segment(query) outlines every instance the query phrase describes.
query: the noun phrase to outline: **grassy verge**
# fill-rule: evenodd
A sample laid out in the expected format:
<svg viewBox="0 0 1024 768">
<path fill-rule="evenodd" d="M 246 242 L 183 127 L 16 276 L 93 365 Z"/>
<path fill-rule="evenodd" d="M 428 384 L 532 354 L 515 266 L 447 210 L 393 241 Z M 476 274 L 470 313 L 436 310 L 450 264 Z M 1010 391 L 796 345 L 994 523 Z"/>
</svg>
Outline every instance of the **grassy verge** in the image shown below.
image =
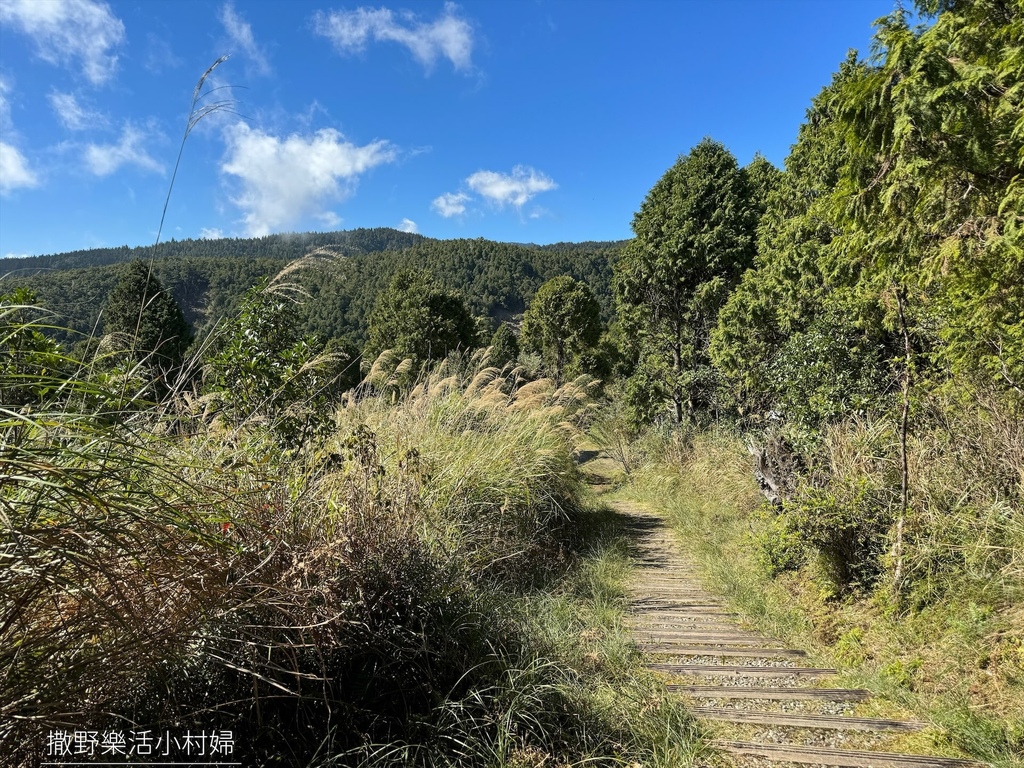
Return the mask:
<svg viewBox="0 0 1024 768">
<path fill-rule="evenodd" d="M 823 587 L 812 560 L 800 568 L 774 576 L 760 553 L 760 544 L 770 532 L 771 515 L 763 514 L 749 456 L 739 438 L 728 434 L 703 434 L 681 450 L 659 449 L 659 455 L 674 455 L 676 460 L 647 463 L 617 493 L 666 513 L 682 544 L 698 564 L 707 587 L 727 598 L 756 628 L 808 648 L 822 662 L 836 664 L 843 672 L 843 683 L 871 688 L 879 697 L 864 713 L 876 715 L 912 715 L 932 725 L 927 731 L 904 742 L 905 748 L 979 758 L 1002 768 L 1021 765 L 1024 730 L 1024 678 L 1021 651 L 1022 614 L 1018 603 L 980 606 L 967 596 L 961 601 L 954 595 L 919 610 L 895 612 L 881 592 L 855 592 L 839 597 Z"/>
<path fill-rule="evenodd" d="M 623 621 L 628 598 L 624 590 L 633 568 L 633 544 L 623 532 L 620 515 L 598 504 L 580 521 L 586 534 L 582 557 L 556 590 L 529 598 L 523 603 L 528 621 L 527 634 L 539 639 L 551 656 L 572 668 L 574 683 L 568 688 L 580 711 L 591 713 L 600 731 L 615 733 L 618 743 L 613 750 L 626 765 L 656 768 L 695 766 L 708 751 L 706 735 L 678 700 L 668 696 L 660 682 L 642 667 L 644 660 Z M 582 722 L 572 728 L 588 727 Z"/>
</svg>

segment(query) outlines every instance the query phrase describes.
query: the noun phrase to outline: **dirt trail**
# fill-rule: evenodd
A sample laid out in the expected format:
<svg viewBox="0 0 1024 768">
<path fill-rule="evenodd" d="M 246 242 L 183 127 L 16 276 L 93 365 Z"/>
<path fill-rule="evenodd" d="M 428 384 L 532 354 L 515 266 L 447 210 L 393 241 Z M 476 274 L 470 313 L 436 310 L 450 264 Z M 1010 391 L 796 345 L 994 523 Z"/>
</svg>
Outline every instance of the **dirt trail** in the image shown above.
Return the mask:
<svg viewBox="0 0 1024 768">
<path fill-rule="evenodd" d="M 687 698 L 693 712 L 710 723 L 717 736 L 716 745 L 727 754 L 738 768 L 807 765 L 861 768 L 976 768 L 982 764 L 964 760 L 898 753 L 893 744 L 900 734 L 924 728 L 922 723 L 854 716 L 858 707 L 871 699 L 868 691 L 836 688 L 830 681 L 836 670 L 810 666 L 804 652 L 748 630 L 723 602 L 701 588 L 695 569 L 676 542 L 672 532 L 660 517 L 633 505 L 614 503 L 636 538 L 640 557 L 631 591 L 630 621 L 635 640 L 649 652 L 649 668 L 662 675 L 669 690 Z"/>
</svg>

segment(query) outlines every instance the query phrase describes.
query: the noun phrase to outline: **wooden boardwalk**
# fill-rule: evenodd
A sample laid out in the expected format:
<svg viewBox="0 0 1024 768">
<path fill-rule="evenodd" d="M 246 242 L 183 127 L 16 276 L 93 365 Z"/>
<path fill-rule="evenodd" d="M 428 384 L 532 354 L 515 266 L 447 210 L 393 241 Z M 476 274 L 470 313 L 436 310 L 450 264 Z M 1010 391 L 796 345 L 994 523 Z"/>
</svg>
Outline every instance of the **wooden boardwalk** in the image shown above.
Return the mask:
<svg viewBox="0 0 1024 768">
<path fill-rule="evenodd" d="M 776 640 L 743 629 L 735 615 L 704 589 L 662 519 L 625 504 L 617 504 L 637 539 L 641 554 L 631 595 L 630 623 L 635 640 L 649 655 L 649 668 L 663 675 L 670 692 L 688 698 L 694 715 L 717 724 L 715 731 L 723 735 L 715 744 L 740 767 L 796 765 L 837 766 L 856 768 L 978 768 L 984 764 L 967 760 L 887 751 L 886 742 L 893 735 L 925 728 L 918 722 L 853 716 L 853 706 L 870 699 L 869 691 L 827 687 L 836 670 L 806 665 L 804 650 L 785 647 Z"/>
</svg>

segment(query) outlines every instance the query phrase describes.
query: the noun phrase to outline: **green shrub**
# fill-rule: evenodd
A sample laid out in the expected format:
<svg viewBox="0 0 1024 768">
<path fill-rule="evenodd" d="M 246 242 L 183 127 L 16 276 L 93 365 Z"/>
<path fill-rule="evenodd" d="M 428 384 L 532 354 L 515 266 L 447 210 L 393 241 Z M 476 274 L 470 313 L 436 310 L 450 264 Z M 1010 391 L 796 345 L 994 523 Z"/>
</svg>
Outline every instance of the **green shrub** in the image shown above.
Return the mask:
<svg viewBox="0 0 1024 768">
<path fill-rule="evenodd" d="M 786 518 L 786 526 L 795 538 L 816 553 L 827 583 L 839 592 L 855 588 L 869 589 L 883 572 L 882 557 L 886 550 L 887 535 L 895 517 L 894 513 L 898 495 L 893 488 L 873 483 L 871 478 L 843 478 L 843 482 L 832 481 L 827 488 L 801 487 L 794 498 L 785 502 L 783 512 Z"/>
<path fill-rule="evenodd" d="M 310 437 L 327 435 L 333 426 L 332 410 L 343 381 L 352 382 L 358 370 L 353 348 L 336 342 L 326 346 L 314 337 L 303 336 L 297 303 L 282 287 L 263 281 L 245 294 L 239 312 L 218 338 L 208 360 L 204 388 L 228 423 L 235 425 L 248 421 L 265 424 L 286 445 L 293 448 L 300 446 Z"/>
<path fill-rule="evenodd" d="M 754 539 L 759 563 L 769 576 L 774 577 L 782 573 L 799 569 L 808 560 L 807 543 L 799 531 L 795 530 L 790 517 L 764 505 L 755 517 Z"/>
</svg>

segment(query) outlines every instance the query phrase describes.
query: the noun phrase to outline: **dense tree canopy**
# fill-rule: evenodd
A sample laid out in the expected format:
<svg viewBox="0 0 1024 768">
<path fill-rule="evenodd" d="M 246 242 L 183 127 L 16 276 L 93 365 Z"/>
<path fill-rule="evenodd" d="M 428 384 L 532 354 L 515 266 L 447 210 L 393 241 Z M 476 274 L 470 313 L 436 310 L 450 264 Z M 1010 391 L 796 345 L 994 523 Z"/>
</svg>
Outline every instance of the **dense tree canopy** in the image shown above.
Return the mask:
<svg viewBox="0 0 1024 768">
<path fill-rule="evenodd" d="M 741 410 L 763 412 L 781 407 L 779 400 L 787 390 L 816 403 L 822 397 L 790 377 L 807 373 L 797 362 L 805 349 L 817 347 L 820 354 L 814 381 L 872 378 L 872 373 L 860 370 L 888 339 L 877 320 L 877 303 L 853 290 L 859 273 L 855 266 L 840 260 L 830 246 L 840 231 L 832 198 L 848 156 L 842 128 L 836 120 L 836 96 L 845 83 L 862 77 L 863 67 L 852 57 L 845 62 L 831 84 L 814 101 L 786 163 L 786 170 L 768 197 L 759 230 L 754 268 L 747 271 L 720 311 L 710 344 L 711 360 L 724 377 Z M 849 347 L 850 369 L 843 360 L 826 352 L 829 347 L 841 343 Z M 858 398 L 859 388 L 843 388 L 843 398 L 829 409 L 852 403 L 845 397 Z M 827 314 L 828 322 L 822 321 L 807 340 L 786 342 L 809 331 L 811 325 Z M 810 410 L 803 413 L 816 423 Z"/>
<path fill-rule="evenodd" d="M 186 350 L 193 338 L 192 331 L 177 302 L 162 286 L 148 264 L 140 260 L 134 260 L 124 267 L 121 277 L 111 292 L 105 306 L 105 333 L 116 335 L 115 345 L 129 350 L 135 360 L 145 360 L 154 372 L 161 376 L 180 365 Z"/>
<path fill-rule="evenodd" d="M 369 339 L 363 355 L 368 360 L 372 360 L 385 350 L 391 350 L 403 357 L 411 357 L 416 364 L 443 358 L 452 351 L 472 349 L 477 343 L 475 323 L 460 295 L 441 287 L 427 272 L 403 270 L 394 277 L 386 290 L 379 295 L 370 318 Z"/>
<path fill-rule="evenodd" d="M 314 247 L 325 249 L 322 256 L 309 261 L 309 267 L 291 273 L 290 279 L 300 283 L 309 296 L 299 309 L 306 332 L 325 338 L 347 339 L 360 345 L 367 341 L 368 321 L 376 298 L 401 269 L 427 269 L 443 287 L 461 293 L 472 315 L 491 318 L 493 327 L 522 313 L 543 281 L 564 273 L 587 283 L 598 298 L 604 318 L 611 314 L 611 270 L 622 243 L 564 243 L 539 247 L 500 243 L 482 239 L 434 240 L 389 230 L 357 230 L 349 232 L 242 240 L 180 241 L 169 252 L 161 245 L 152 264 L 154 273 L 179 303 L 199 336 L 210 330 L 217 320 L 234 314 L 244 293 L 261 279 L 271 277 Z M 6 281 L 33 289 L 42 305 L 59 313 L 73 333 L 53 332 L 56 337 L 67 340 L 77 333 L 91 333 L 97 326 L 97 312 L 119 277 L 120 265 L 65 267 L 87 263 L 89 251 L 19 260 Z M 112 258 L 140 252 L 132 249 L 112 249 Z"/>
<path fill-rule="evenodd" d="M 926 28 L 913 30 L 900 10 L 880 23 L 875 57 L 863 63 L 851 56 L 814 102 L 777 189 L 770 195 L 760 232 L 755 269 L 747 273 L 720 313 L 711 346 L 713 361 L 729 381 L 741 407 L 763 412 L 774 407 L 810 431 L 851 410 L 888 407 L 882 395 L 913 370 L 936 381 L 961 373 L 974 380 L 987 379 L 1020 396 L 1024 364 L 1024 251 L 1022 247 L 1024 139 L 1022 108 L 1024 61 L 1021 11 L 1010 4 L 983 1 L 955 3 Z M 816 348 L 818 375 L 798 361 Z"/>
<path fill-rule="evenodd" d="M 881 24 L 877 38 L 877 53 L 861 82 L 847 83 L 839 97 L 851 157 L 840 199 L 845 229 L 842 246 L 867 272 L 898 285 L 921 322 L 939 326 L 938 356 L 955 371 L 977 370 L 1024 396 L 1024 63 L 1024 9 L 1019 2 L 975 0 L 954 3 L 925 30 L 911 28 L 906 11 L 898 10 Z"/>
</svg>

